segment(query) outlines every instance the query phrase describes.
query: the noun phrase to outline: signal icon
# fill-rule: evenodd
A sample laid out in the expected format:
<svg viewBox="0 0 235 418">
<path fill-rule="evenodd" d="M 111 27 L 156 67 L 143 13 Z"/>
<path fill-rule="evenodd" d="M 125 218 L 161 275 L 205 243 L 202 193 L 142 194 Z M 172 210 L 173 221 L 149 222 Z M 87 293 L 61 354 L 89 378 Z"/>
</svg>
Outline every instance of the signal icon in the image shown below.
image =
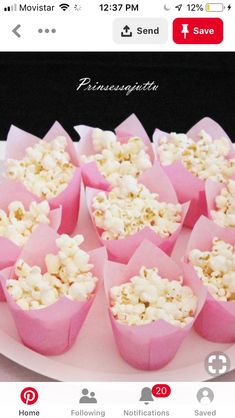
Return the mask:
<svg viewBox="0 0 235 418">
<path fill-rule="evenodd" d="M 4 11 L 17 11 L 17 4 L 15 4 L 10 6 L 4 7 Z"/>
<path fill-rule="evenodd" d="M 60 8 L 64 11 L 65 11 L 69 8 L 69 4 L 65 3 L 63 3 L 59 5 Z"/>
</svg>

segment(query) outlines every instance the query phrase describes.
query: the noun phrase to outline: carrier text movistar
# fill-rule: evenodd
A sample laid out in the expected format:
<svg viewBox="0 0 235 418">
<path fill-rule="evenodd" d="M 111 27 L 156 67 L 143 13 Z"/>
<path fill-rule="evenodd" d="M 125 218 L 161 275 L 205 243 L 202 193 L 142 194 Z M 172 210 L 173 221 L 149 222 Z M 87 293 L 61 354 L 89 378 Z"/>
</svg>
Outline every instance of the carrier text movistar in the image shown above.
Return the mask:
<svg viewBox="0 0 235 418">
<path fill-rule="evenodd" d="M 34 5 L 26 4 L 19 4 L 18 7 L 18 11 L 33 12 L 49 12 L 54 11 L 56 6 L 52 5 L 42 4 L 32 4 Z"/>
</svg>

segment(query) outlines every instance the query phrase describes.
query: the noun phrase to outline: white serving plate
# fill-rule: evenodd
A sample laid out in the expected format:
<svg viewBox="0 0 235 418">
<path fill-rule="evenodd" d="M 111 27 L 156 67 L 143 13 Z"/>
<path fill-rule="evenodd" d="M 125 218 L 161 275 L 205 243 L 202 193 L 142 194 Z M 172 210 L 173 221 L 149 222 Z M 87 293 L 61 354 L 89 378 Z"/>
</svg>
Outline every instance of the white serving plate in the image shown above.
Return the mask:
<svg viewBox="0 0 235 418">
<path fill-rule="evenodd" d="M 231 369 L 235 368 L 235 345 L 211 343 L 201 338 L 193 330 L 186 338 L 172 362 L 162 369 L 154 372 L 148 372 L 136 370 L 124 362 L 116 349 L 107 312 L 107 306 L 102 287 L 96 298 L 74 346 L 64 355 L 48 357 L 38 354 L 24 346 L 19 339 L 14 323 L 6 303 L 0 303 L 0 353 L 17 363 L 31 370 L 56 380 L 65 381 L 136 381 L 140 382 L 161 381 L 202 381 L 210 378 L 204 367 L 204 360 L 211 351 L 224 351 L 231 359 Z M 100 245 L 93 231 L 91 223 L 84 204 L 81 206 L 77 230 L 86 236 L 86 243 L 83 248 L 89 250 Z M 184 251 L 190 232 L 187 228 L 184 228 L 178 240 L 172 255 L 175 260 L 179 260 Z M 0 159 L 3 155 L 4 143 L 0 143 Z M 83 189 L 81 196 L 83 202 L 84 194 Z"/>
</svg>

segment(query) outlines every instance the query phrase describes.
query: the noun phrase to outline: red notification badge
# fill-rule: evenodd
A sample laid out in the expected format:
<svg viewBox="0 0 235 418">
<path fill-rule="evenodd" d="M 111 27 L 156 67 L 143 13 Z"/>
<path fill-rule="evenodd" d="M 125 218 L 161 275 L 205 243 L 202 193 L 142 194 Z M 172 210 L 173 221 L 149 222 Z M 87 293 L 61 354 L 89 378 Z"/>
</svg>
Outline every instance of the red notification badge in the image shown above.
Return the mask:
<svg viewBox="0 0 235 418">
<path fill-rule="evenodd" d="M 165 384 L 157 384 L 152 387 L 152 395 L 155 397 L 160 398 L 164 398 L 169 397 L 171 393 L 171 389 L 169 385 Z"/>
</svg>

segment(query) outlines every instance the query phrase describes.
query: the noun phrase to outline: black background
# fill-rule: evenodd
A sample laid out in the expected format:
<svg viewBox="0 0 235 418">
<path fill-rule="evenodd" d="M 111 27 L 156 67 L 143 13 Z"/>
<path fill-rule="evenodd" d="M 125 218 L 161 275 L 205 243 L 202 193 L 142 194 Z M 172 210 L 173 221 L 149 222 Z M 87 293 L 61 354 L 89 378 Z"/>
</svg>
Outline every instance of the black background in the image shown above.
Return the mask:
<svg viewBox="0 0 235 418">
<path fill-rule="evenodd" d="M 235 139 L 235 53 L 143 53 L 0 53 L 0 139 L 5 139 L 10 125 L 13 124 L 38 136 L 43 136 L 55 120 L 59 121 L 75 140 L 78 137 L 72 126 L 79 124 L 86 124 L 107 129 L 112 129 L 133 112 L 139 117 L 150 136 L 156 127 L 168 131 L 185 132 L 202 117 L 210 116 L 223 126 L 232 139 Z M 126 96 L 124 92 L 77 92 L 76 88 L 81 77 L 91 77 L 94 84 L 97 80 L 102 84 L 133 84 L 137 81 L 140 83 L 154 80 L 159 86 L 158 92 L 137 92 Z"/>
</svg>

